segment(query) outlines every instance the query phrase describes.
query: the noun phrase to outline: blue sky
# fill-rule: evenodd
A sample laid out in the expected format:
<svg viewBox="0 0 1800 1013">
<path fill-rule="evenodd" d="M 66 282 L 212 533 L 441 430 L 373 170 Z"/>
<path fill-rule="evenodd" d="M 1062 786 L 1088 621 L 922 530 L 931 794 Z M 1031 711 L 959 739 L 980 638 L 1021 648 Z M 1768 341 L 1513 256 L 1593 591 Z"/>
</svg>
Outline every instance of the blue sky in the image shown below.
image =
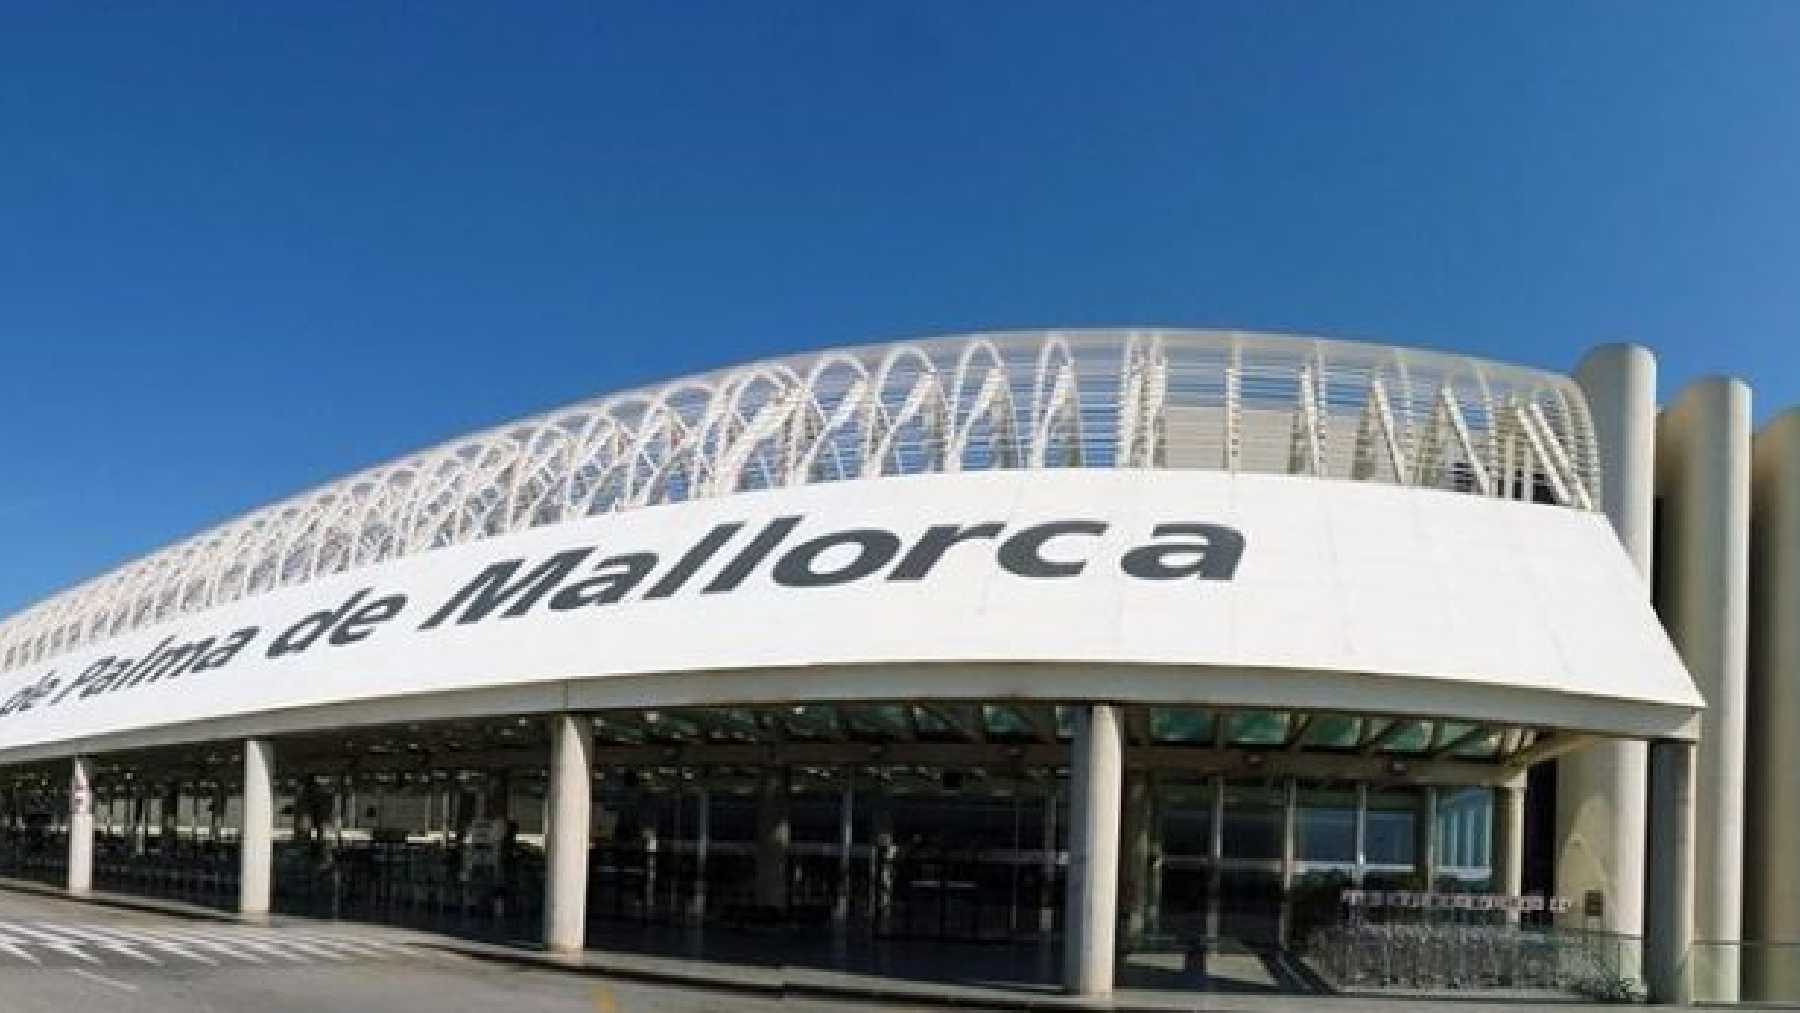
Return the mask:
<svg viewBox="0 0 1800 1013">
<path fill-rule="evenodd" d="M 1567 369 L 1589 343 L 1632 337 L 1660 351 L 1665 391 L 1700 373 L 1737 373 L 1755 384 L 1759 418 L 1800 398 L 1794 349 L 1800 301 L 1800 3 L 1413 3 L 861 4 L 819 3 L 216 5 L 9 5 L 0 9 L 0 486 L 0 612 L 268 500 L 474 427 L 613 388 L 759 355 L 836 343 L 994 327 L 1114 324 L 1220 325 L 1389 340 Z"/>
</svg>

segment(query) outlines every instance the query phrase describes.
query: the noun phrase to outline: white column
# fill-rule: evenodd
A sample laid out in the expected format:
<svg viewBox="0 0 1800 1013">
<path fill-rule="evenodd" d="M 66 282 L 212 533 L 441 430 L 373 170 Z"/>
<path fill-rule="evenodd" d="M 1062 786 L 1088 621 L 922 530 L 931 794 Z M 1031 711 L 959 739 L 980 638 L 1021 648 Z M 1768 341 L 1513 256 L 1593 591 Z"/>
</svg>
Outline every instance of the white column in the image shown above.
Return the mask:
<svg viewBox="0 0 1800 1013">
<path fill-rule="evenodd" d="M 1698 941 L 1710 944 L 1697 988 L 1705 998 L 1727 1002 L 1738 999 L 1738 968 L 1729 945 L 1741 939 L 1748 615 L 1751 399 L 1748 387 L 1735 380 L 1714 378 L 1694 383 L 1664 412 L 1659 422 L 1658 488 L 1662 501 L 1661 557 L 1658 562 L 1658 611 L 1706 702 L 1696 760 L 1695 931 Z"/>
<path fill-rule="evenodd" d="M 1686 1006 L 1694 1000 L 1695 866 L 1695 795 L 1696 749 L 1691 742 L 1662 741 L 1650 746 L 1650 833 L 1648 842 L 1643 969 L 1651 1002 Z"/>
<path fill-rule="evenodd" d="M 1800 409 L 1789 409 L 1767 424 L 1753 441 L 1751 598 L 1747 695 L 1747 772 L 1744 930 L 1749 941 L 1800 940 L 1800 735 L 1794 732 L 1800 725 Z M 1746 953 L 1745 996 L 1746 1000 L 1800 1000 L 1800 964 L 1791 954 Z"/>
<path fill-rule="evenodd" d="M 240 836 L 239 914 L 252 919 L 264 918 L 271 910 L 274 817 L 274 783 L 276 759 L 274 742 L 266 739 L 248 739 L 243 742 L 243 781 L 242 828 Z"/>
<path fill-rule="evenodd" d="M 1604 740 L 1557 759 L 1555 894 L 1576 899 L 1575 914 L 1581 913 L 1580 899 L 1590 891 L 1599 891 L 1605 901 L 1600 929 L 1634 936 L 1642 932 L 1642 919 L 1647 761 L 1644 743 L 1630 740 Z M 1656 362 L 1650 351 L 1636 344 L 1610 344 L 1593 349 L 1574 373 L 1589 402 L 1601 468 L 1601 504 L 1626 553 L 1645 580 L 1645 595 L 1650 593 L 1654 529 L 1656 448 Z"/>
<path fill-rule="evenodd" d="M 1071 790 L 1069 859 L 1066 901 L 1063 983 L 1066 991 L 1076 995 L 1105 996 L 1113 989 L 1123 768 L 1123 753 L 1119 707 L 1101 704 L 1075 707 L 1075 732 L 1070 751 Z"/>
<path fill-rule="evenodd" d="M 76 756 L 72 761 L 69 794 L 69 818 L 67 868 L 67 891 L 75 896 L 86 896 L 91 892 L 94 827 L 93 758 L 85 756 Z"/>
<path fill-rule="evenodd" d="M 547 786 L 544 933 L 546 949 L 559 953 L 577 953 L 584 950 L 592 803 L 592 721 L 584 715 L 561 713 L 549 717 L 549 782 Z"/>
</svg>

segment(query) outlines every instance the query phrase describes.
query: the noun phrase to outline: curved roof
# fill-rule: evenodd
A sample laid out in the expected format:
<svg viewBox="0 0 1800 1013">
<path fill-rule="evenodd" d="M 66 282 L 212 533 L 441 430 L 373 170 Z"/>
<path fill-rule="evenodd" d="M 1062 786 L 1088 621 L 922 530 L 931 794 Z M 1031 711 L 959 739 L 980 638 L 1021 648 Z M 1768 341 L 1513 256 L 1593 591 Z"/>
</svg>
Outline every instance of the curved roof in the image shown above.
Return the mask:
<svg viewBox="0 0 1800 1013">
<path fill-rule="evenodd" d="M 1451 355 L 1352 342 L 1218 331 L 1096 330 L 982 334 L 847 348 L 758 362 L 580 402 L 456 439 L 272 504 L 70 588 L 0 623 L 0 672 L 165 620 L 384 561 L 514 531 L 600 514 L 758 489 L 888 475 L 985 469 L 1088 468 L 1180 468 L 1289 474 L 1412 485 L 1588 509 L 1598 502 L 1601 476 L 1587 404 L 1574 382 L 1559 374 Z"/>
</svg>

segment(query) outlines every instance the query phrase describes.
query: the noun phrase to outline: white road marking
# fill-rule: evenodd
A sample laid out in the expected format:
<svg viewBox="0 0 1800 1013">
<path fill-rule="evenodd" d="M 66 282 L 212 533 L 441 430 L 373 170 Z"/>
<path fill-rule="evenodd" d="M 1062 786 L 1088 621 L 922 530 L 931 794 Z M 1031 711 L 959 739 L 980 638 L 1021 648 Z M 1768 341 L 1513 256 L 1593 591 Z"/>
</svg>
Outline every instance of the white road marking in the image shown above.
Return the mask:
<svg viewBox="0 0 1800 1013">
<path fill-rule="evenodd" d="M 69 973 L 125 991 L 134 993 L 140 991 L 139 986 L 112 978 L 79 968 L 66 968 Z"/>
</svg>

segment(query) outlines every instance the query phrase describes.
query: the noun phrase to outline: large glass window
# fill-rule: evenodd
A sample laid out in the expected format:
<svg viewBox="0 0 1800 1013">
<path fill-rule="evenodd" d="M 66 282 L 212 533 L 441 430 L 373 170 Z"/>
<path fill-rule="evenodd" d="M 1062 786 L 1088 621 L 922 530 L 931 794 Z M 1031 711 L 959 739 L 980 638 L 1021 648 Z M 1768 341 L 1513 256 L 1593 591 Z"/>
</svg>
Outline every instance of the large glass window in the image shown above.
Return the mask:
<svg viewBox="0 0 1800 1013">
<path fill-rule="evenodd" d="M 1372 866 L 1412 866 L 1415 855 L 1415 829 L 1420 796 L 1416 789 L 1389 789 L 1369 791 L 1366 853 L 1367 862 Z"/>
<path fill-rule="evenodd" d="M 1299 785 L 1298 798 L 1296 856 L 1302 863 L 1316 863 L 1353 865 L 1356 858 L 1356 816 L 1357 798 L 1354 788 L 1342 786 L 1333 787 L 1303 782 Z"/>
<path fill-rule="evenodd" d="M 1282 852 L 1285 791 L 1279 780 L 1227 781 L 1226 790 L 1223 850 L 1225 859 L 1246 860 L 1280 860 Z"/>
</svg>

